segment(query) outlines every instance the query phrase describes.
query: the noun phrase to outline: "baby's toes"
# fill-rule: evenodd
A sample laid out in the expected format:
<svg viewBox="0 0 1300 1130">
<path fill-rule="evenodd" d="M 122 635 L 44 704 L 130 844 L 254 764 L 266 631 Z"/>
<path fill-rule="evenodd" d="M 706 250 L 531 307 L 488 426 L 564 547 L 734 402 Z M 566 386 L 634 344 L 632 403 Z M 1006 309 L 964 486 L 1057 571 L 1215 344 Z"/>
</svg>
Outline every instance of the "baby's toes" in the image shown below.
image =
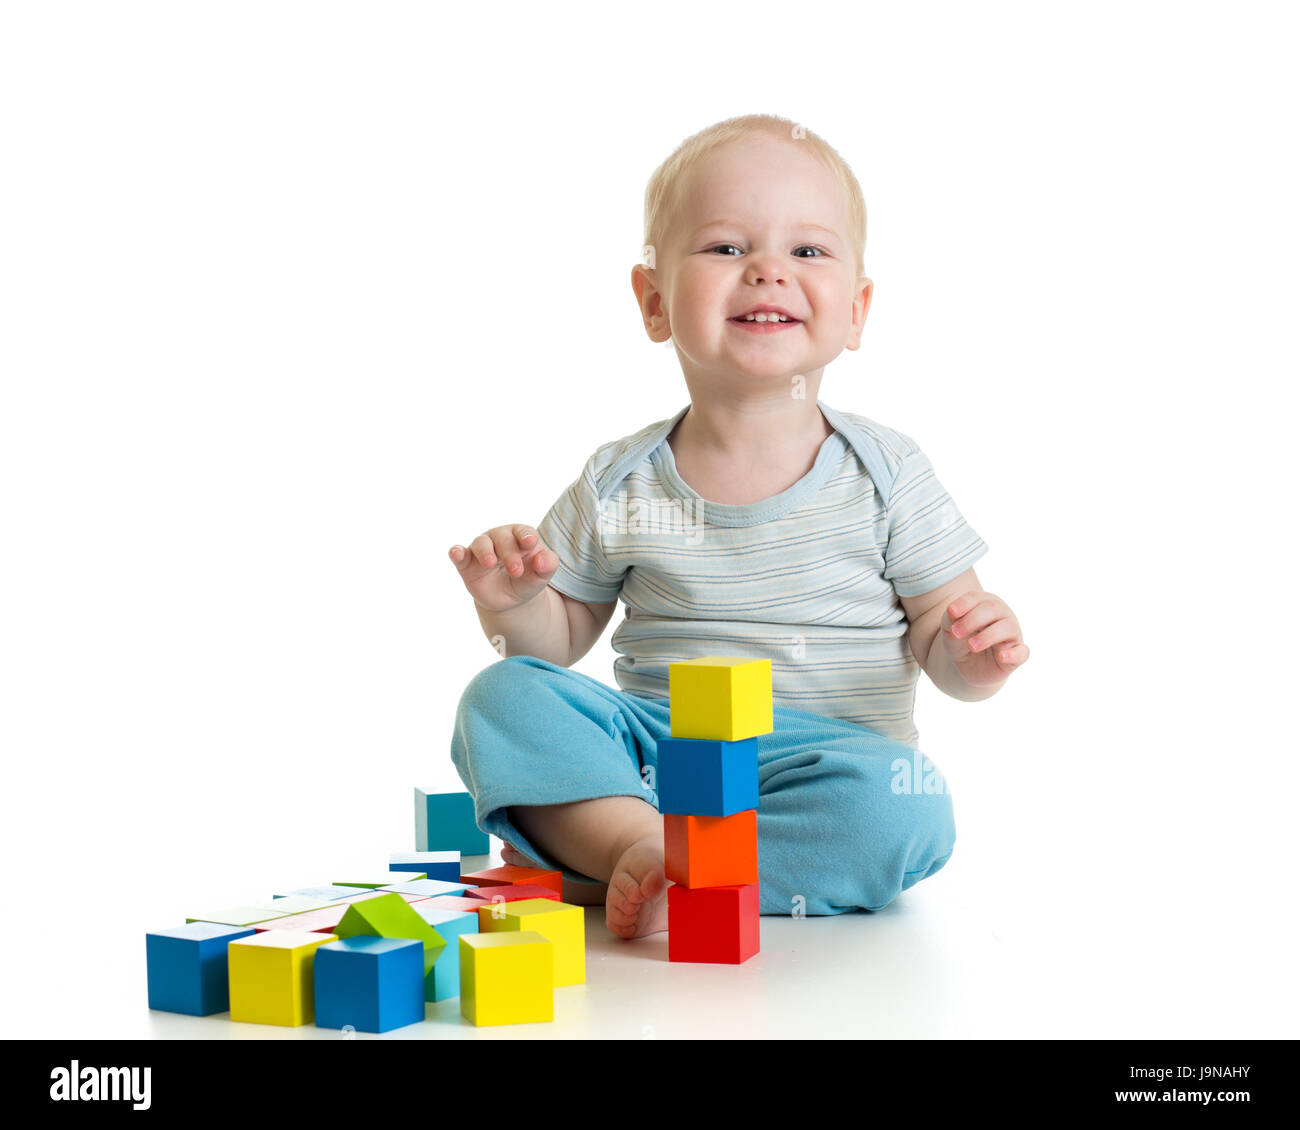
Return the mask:
<svg viewBox="0 0 1300 1130">
<path fill-rule="evenodd" d="M 607 921 L 611 928 L 618 926 L 630 926 L 635 923 L 640 905 L 643 900 L 638 883 L 625 873 L 620 873 L 611 878 L 606 899 Z"/>
<path fill-rule="evenodd" d="M 535 862 L 509 844 L 503 844 L 502 851 L 502 859 L 504 863 L 516 866 L 536 866 Z"/>
<path fill-rule="evenodd" d="M 663 868 L 652 868 L 642 879 L 638 885 L 641 896 L 645 899 L 655 899 L 664 893 L 667 887 L 667 881 L 666 874 Z"/>
<path fill-rule="evenodd" d="M 626 871 L 616 873 L 611 879 L 609 885 L 609 893 L 612 901 L 633 913 L 644 897 L 639 881 Z"/>
</svg>

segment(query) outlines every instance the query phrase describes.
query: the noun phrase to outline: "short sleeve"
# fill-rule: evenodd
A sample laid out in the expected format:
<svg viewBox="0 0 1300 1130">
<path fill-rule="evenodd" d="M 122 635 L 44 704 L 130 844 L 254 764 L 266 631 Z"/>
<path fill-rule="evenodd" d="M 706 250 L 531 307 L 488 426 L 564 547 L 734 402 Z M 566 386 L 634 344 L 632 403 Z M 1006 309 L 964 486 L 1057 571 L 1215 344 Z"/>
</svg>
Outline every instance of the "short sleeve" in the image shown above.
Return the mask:
<svg viewBox="0 0 1300 1130">
<path fill-rule="evenodd" d="M 895 477 L 888 505 L 888 534 L 884 575 L 900 596 L 913 596 L 929 592 L 962 574 L 987 552 L 988 547 L 980 536 L 967 522 L 936 476 L 930 460 L 914 443 L 909 443 L 910 451 L 904 457 Z"/>
<path fill-rule="evenodd" d="M 597 497 L 593 455 L 580 475 L 555 502 L 537 528 L 542 542 L 556 553 L 560 562 L 550 584 L 560 592 L 578 600 L 595 603 L 608 603 L 617 599 L 623 584 L 623 570 L 614 568 L 606 559 L 601 540 L 601 510 Z"/>
</svg>

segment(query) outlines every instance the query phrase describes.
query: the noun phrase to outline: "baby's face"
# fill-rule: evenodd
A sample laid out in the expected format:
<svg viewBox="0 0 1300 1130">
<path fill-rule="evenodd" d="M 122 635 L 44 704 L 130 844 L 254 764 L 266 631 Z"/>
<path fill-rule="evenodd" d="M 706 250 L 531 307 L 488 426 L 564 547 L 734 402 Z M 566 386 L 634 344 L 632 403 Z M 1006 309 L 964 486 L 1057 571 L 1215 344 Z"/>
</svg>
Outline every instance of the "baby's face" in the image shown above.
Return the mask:
<svg viewBox="0 0 1300 1130">
<path fill-rule="evenodd" d="M 731 144 L 709 155 L 684 187 L 667 247 L 655 249 L 654 284 L 660 295 L 660 310 L 689 374 L 785 385 L 795 374 L 814 374 L 846 348 L 857 349 L 870 295 L 870 281 L 856 278 L 856 248 L 852 247 L 847 201 L 835 176 L 800 141 L 762 137 Z M 778 306 L 792 317 L 787 324 L 742 323 L 737 319 L 760 305 Z"/>
</svg>

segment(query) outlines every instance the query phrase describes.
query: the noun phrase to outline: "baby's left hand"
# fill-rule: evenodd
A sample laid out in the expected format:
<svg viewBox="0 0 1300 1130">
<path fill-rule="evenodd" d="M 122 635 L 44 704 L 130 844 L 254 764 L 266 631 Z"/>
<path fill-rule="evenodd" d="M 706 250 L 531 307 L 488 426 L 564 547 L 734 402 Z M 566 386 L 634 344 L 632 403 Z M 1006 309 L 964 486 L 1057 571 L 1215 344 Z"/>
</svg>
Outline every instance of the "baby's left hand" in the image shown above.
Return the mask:
<svg viewBox="0 0 1300 1130">
<path fill-rule="evenodd" d="M 1004 601 L 990 593 L 978 590 L 963 594 L 946 607 L 940 625 L 941 638 L 954 667 L 970 686 L 986 686 L 1001 683 L 1029 657 L 1029 649 L 1023 642 L 1018 620 Z"/>
</svg>

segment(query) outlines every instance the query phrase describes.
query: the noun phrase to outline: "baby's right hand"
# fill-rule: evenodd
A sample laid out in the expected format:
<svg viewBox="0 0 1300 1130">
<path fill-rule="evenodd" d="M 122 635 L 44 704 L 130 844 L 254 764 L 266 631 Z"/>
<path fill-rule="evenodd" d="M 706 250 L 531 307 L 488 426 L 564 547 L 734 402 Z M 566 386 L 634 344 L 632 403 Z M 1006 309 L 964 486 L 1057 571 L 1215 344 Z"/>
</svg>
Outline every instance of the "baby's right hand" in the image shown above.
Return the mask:
<svg viewBox="0 0 1300 1130">
<path fill-rule="evenodd" d="M 467 548 L 454 544 L 449 554 L 468 590 L 478 605 L 488 612 L 508 611 L 529 601 L 545 588 L 560 563 L 557 555 L 544 546 L 535 530 L 523 525 L 511 524 L 496 527 L 473 539 Z"/>
</svg>

